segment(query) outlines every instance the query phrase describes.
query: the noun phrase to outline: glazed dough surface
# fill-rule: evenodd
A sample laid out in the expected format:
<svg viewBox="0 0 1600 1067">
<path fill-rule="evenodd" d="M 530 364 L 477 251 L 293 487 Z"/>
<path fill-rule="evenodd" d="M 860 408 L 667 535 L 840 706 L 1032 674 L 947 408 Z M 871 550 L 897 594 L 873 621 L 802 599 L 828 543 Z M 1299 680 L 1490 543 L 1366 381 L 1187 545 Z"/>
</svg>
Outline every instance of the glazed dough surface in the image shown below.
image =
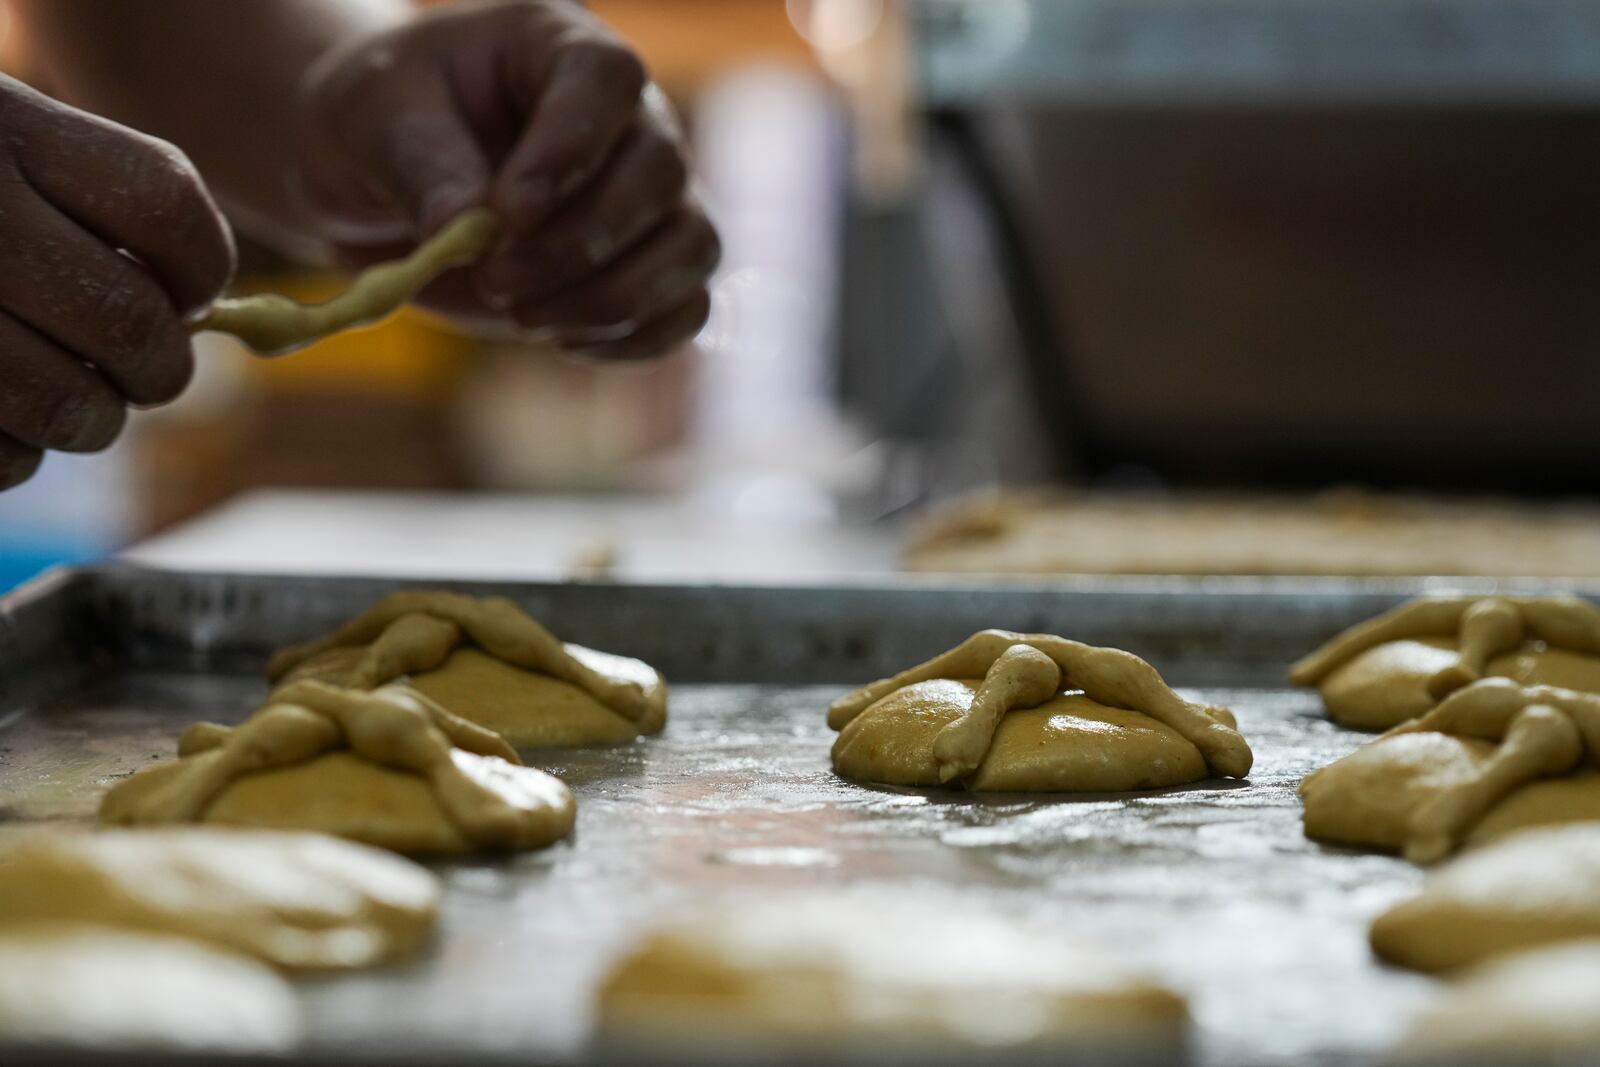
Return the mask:
<svg viewBox="0 0 1600 1067">
<path fill-rule="evenodd" d="M 1446 637 L 1388 642 L 1367 650 L 1332 671 L 1318 686 L 1330 718 L 1342 725 L 1361 730 L 1384 730 L 1428 712 L 1438 701 L 1428 690 L 1429 678 L 1454 664 L 1457 657 L 1454 642 Z"/>
<path fill-rule="evenodd" d="M 856 780 L 907 786 L 959 785 L 983 791 L 1118 792 L 1183 784 L 1214 775 L 1245 776 L 1253 758 L 1229 711 L 1188 702 L 1169 688 L 1151 665 L 1127 652 L 1087 645 L 1052 635 L 981 631 L 956 648 L 922 664 L 841 697 L 829 710 L 828 723 L 840 732 L 832 751 L 833 767 L 842 776 Z"/>
<path fill-rule="evenodd" d="M 1325 842 L 1401 851 L 1410 835 L 1410 818 L 1423 804 L 1449 788 L 1474 779 L 1496 748 L 1491 742 L 1428 732 L 1383 737 L 1305 778 L 1299 787 L 1304 806 L 1304 831 L 1308 837 Z"/>
<path fill-rule="evenodd" d="M 308 678 L 355 689 L 370 689 L 402 678 L 459 717 L 492 730 L 518 748 L 612 744 L 659 732 L 665 724 L 667 688 L 659 673 L 642 661 L 561 642 L 509 600 L 435 591 L 393 593 L 330 635 L 279 651 L 268 664 L 268 677 L 281 686 Z"/>
<path fill-rule="evenodd" d="M 113 825 L 196 822 L 281 829 L 315 830 L 405 852 L 452 853 L 482 848 L 519 849 L 543 847 L 567 835 L 575 821 L 575 802 L 563 782 L 525 765 L 498 735 L 458 719 L 420 694 L 393 685 L 371 692 L 339 689 L 319 682 L 301 681 L 277 691 L 251 719 L 234 730 L 208 723 L 195 724 L 183 735 L 178 762 L 151 767 L 114 787 L 102 800 L 100 820 Z"/>
<path fill-rule="evenodd" d="M 1147 1044 L 1169 1049 L 1180 1043 L 1188 1020 L 1183 999 L 1119 962 L 1079 943 L 1014 925 L 1000 916 L 931 908 L 923 902 L 805 899 L 726 908 L 649 933 L 614 969 L 600 991 L 599 1011 L 604 1034 L 659 1049 L 663 1043 L 699 1041 L 719 1048 L 740 1039 L 810 1048 L 875 1041 L 925 1048 Z"/>
<path fill-rule="evenodd" d="M 1102 705 L 1080 694 L 1058 696 L 1037 707 L 1009 711 L 1000 721 L 986 756 L 967 784 L 971 790 L 990 791 L 1114 792 L 1165 787 L 1204 779 L 1209 773 L 1198 750 L 1173 730 L 1140 713 Z M 933 745 L 940 731 L 969 708 L 980 681 L 937 679 L 905 687 L 885 698 L 846 725 L 833 746 L 834 765 L 840 774 L 850 779 L 914 786 L 938 785 L 940 781 Z"/>
<path fill-rule="evenodd" d="M 458 648 L 440 667 L 411 676 L 409 685 L 466 718 L 497 733 L 517 748 L 566 747 L 625 743 L 640 736 L 634 725 L 573 684 L 510 665 L 473 648 Z"/>
<path fill-rule="evenodd" d="M 230 948 L 279 966 L 312 969 L 358 968 L 408 956 L 422 946 L 435 921 L 439 889 L 428 870 L 388 853 L 320 835 L 187 828 L 68 834 L 24 842 L 0 854 L 0 931 L 36 922 L 92 922 L 135 932 L 178 935 Z"/>
<path fill-rule="evenodd" d="M 1379 916 L 1371 927 L 1371 944 L 1379 956 L 1399 965 L 1427 972 L 1440 972 L 1478 963 L 1490 957 L 1550 943 L 1600 936 L 1600 824 L 1575 824 L 1556 828 L 1526 831 L 1463 855 L 1429 875 L 1419 896 L 1401 903 Z"/>
<path fill-rule="evenodd" d="M 1580 1054 L 1593 1052 L 1600 1044 L 1600 941 L 1582 941 L 1518 954 L 1485 964 L 1451 987 L 1417 1019 L 1400 1050 L 1403 1059 L 1432 1057 L 1435 1063 L 1450 1062 L 1451 1056 L 1474 1061 L 1525 1062 L 1529 1057 L 1566 1054 L 1577 1062 Z"/>
<path fill-rule="evenodd" d="M 291 987 L 269 967 L 250 959 L 182 938 L 130 932 L 98 925 L 41 923 L 0 933 L 0 1034 L 13 1041 L 117 1050 L 156 1048 L 181 1052 L 285 1053 L 302 1036 L 299 1007 Z"/>
</svg>

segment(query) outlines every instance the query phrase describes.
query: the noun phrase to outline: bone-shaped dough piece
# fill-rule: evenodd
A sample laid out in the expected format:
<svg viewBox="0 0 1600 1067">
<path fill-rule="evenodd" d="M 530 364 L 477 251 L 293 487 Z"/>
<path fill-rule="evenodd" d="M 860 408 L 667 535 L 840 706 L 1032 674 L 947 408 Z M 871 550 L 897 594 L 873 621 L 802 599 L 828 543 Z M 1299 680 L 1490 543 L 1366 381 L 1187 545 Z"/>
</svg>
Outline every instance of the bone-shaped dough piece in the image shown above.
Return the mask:
<svg viewBox="0 0 1600 1067">
<path fill-rule="evenodd" d="M 394 592 L 326 637 L 280 650 L 268 661 L 267 677 L 275 683 L 305 662 L 332 649 L 366 646 L 366 650 L 339 682 L 354 688 L 369 688 L 408 674 L 429 670 L 440 665 L 465 638 L 505 662 L 573 684 L 647 734 L 660 730 L 666 715 L 666 691 L 662 683 L 647 687 L 634 680 L 611 677 L 582 661 L 586 650 L 564 644 L 507 598 L 476 598 L 462 594 L 436 591 Z"/>
<path fill-rule="evenodd" d="M 1437 699 L 1482 677 L 1488 660 L 1513 648 L 1530 637 L 1556 648 L 1591 655 L 1600 654 L 1600 608 L 1579 597 L 1456 597 L 1424 598 L 1410 601 L 1340 633 L 1290 668 L 1289 679 L 1297 685 L 1314 686 L 1336 669 L 1371 648 L 1394 641 L 1427 637 L 1454 637 L 1459 643 L 1458 663 L 1440 671 L 1429 681 L 1429 691 Z"/>
<path fill-rule="evenodd" d="M 1006 649 L 989 669 L 968 710 L 957 719 L 944 726 L 935 738 L 934 753 L 939 765 L 939 779 L 945 783 L 972 773 L 982 762 L 989 749 L 1002 717 L 1011 710 L 1038 706 L 1056 696 L 1061 684 L 1060 668 L 1049 657 L 1027 645 L 1018 644 Z"/>
<path fill-rule="evenodd" d="M 890 678 L 874 682 L 835 701 L 828 713 L 828 725 L 838 731 L 878 700 L 906 686 L 937 678 L 985 678 L 993 665 L 1014 645 L 1027 645 L 1053 661 L 1060 671 L 1062 687 L 1081 690 L 1093 701 L 1142 713 L 1171 728 L 1198 748 L 1208 767 L 1220 776 L 1246 777 L 1254 759 L 1248 744 L 1234 728 L 1233 716 L 1224 709 L 1189 703 L 1175 693 L 1149 663 L 1126 651 L 1093 646 L 1048 634 L 1024 634 L 1000 630 L 985 630 L 973 635 L 957 647 Z"/>
<path fill-rule="evenodd" d="M 496 218 L 486 209 L 473 209 L 462 214 L 402 259 L 370 267 L 356 276 L 346 291 L 323 304 L 307 305 L 278 294 L 260 294 L 217 300 L 194 326 L 193 330 L 232 333 L 257 353 L 274 355 L 290 352 L 343 330 L 374 323 L 394 313 L 436 276 L 449 268 L 469 263 L 481 256 L 500 230 Z"/>
<path fill-rule="evenodd" d="M 1431 863 L 1450 853 L 1494 804 L 1530 780 L 1569 772 L 1588 754 L 1592 760 L 1600 755 L 1600 696 L 1547 686 L 1520 686 L 1507 679 L 1489 678 L 1456 691 L 1421 718 L 1393 728 L 1384 737 L 1407 733 L 1432 732 L 1498 742 L 1497 749 L 1472 778 L 1442 792 L 1413 812 L 1404 855 L 1415 863 Z"/>
</svg>

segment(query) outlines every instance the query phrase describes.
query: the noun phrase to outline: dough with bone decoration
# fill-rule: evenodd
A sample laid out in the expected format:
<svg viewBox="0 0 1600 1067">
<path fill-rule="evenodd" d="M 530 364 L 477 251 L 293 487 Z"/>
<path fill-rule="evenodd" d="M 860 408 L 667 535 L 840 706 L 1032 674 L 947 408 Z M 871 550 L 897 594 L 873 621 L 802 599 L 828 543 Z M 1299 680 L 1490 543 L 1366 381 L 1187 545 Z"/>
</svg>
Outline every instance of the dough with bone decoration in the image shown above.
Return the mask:
<svg viewBox="0 0 1600 1067">
<path fill-rule="evenodd" d="M 1504 678 L 1487 678 L 1452 693 L 1421 718 L 1404 723 L 1353 753 L 1307 776 L 1300 785 L 1306 835 L 1319 840 L 1401 852 L 1420 864 L 1436 861 L 1469 841 L 1481 841 L 1538 825 L 1584 820 L 1600 809 L 1600 695 L 1542 686 L 1524 687 Z"/>
<path fill-rule="evenodd" d="M 1524 685 L 1546 685 L 1600 694 L 1600 609 L 1580 597 L 1438 597 L 1415 599 L 1342 632 L 1291 667 L 1290 678 L 1295 684 L 1318 687 L 1331 719 L 1356 729 L 1384 730 L 1424 714 L 1451 692 L 1483 677 L 1505 677 Z"/>
<path fill-rule="evenodd" d="M 612 744 L 659 732 L 666 722 L 667 686 L 657 671 L 641 661 L 562 642 L 506 598 L 479 598 L 441 591 L 395 592 L 324 638 L 280 650 L 269 662 L 268 678 L 279 685 L 310 679 L 363 690 L 401 679 L 459 717 L 492 730 L 518 748 L 557 747 Z"/>
<path fill-rule="evenodd" d="M 1168 687 L 1153 667 L 1127 651 L 1092 646 L 1053 635 L 986 630 L 930 661 L 841 697 L 829 710 L 828 724 L 840 732 L 831 752 L 836 772 L 853 780 L 905 786 L 961 785 L 980 791 L 1100 792 L 1160 788 L 1217 776 L 1245 777 L 1253 756 L 1229 711 L 1184 700 Z"/>
<path fill-rule="evenodd" d="M 1480 963 L 1492 957 L 1557 942 L 1600 937 L 1600 824 L 1585 823 L 1524 832 L 1464 854 L 1429 874 L 1417 896 L 1396 905 L 1374 919 L 1370 933 L 1371 946 L 1380 957 L 1398 965 L 1425 972 L 1444 972 Z"/>
<path fill-rule="evenodd" d="M 526 765 L 502 738 L 448 712 L 423 695 L 398 685 L 367 692 L 303 680 L 275 690 L 264 707 L 235 729 L 203 722 L 192 725 L 180 739 L 179 760 L 150 767 L 113 787 L 102 800 L 100 821 L 116 825 L 195 823 L 318 831 L 407 853 L 458 853 L 479 850 L 521 850 L 547 846 L 571 832 L 576 805 L 564 782 Z"/>
<path fill-rule="evenodd" d="M 184 827 L 171 829 L 61 833 L 26 839 L 0 852 L 0 935 L 45 923 L 90 923 L 135 933 L 179 936 L 218 946 L 288 969 L 335 970 L 365 967 L 409 957 L 422 947 L 434 926 L 439 898 L 438 882 L 428 870 L 390 853 L 319 835 Z"/>
</svg>

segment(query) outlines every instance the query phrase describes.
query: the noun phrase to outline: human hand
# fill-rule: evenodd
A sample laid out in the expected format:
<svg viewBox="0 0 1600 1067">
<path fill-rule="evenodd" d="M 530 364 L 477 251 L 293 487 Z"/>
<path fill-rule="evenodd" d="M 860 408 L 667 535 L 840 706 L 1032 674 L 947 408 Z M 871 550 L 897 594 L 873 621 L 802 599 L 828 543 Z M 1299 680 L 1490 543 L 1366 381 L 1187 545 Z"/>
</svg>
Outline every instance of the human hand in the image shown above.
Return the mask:
<svg viewBox="0 0 1600 1067">
<path fill-rule="evenodd" d="M 50 99 L 0 75 L 0 490 L 19 484 L 35 473 L 45 450 L 88 452 L 109 446 L 125 423 L 127 406 L 158 404 L 175 399 L 191 378 L 193 362 L 185 316 L 206 306 L 222 291 L 234 269 L 234 250 L 228 229 L 195 169 L 173 146 Z"/>
<path fill-rule="evenodd" d="M 500 240 L 474 268 L 452 272 L 425 291 L 422 302 L 480 327 L 550 335 L 569 350 L 605 359 L 656 356 L 697 333 L 709 313 L 707 282 L 720 254 L 717 237 L 691 186 L 685 150 L 674 116 L 633 52 L 596 18 L 570 0 L 515 0 L 448 7 L 338 50 L 308 74 L 298 163 L 306 193 L 324 231 L 353 263 L 369 263 L 403 251 L 468 207 L 486 203 L 505 227 Z"/>
</svg>

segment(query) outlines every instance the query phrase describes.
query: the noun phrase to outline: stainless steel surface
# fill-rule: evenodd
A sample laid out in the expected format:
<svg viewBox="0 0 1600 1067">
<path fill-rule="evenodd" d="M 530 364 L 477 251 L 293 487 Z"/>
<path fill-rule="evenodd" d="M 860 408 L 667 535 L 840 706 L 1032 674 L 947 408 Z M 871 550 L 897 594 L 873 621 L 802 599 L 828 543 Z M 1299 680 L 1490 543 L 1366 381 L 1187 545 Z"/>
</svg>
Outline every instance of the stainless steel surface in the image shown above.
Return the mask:
<svg viewBox="0 0 1600 1067">
<path fill-rule="evenodd" d="M 621 748 L 533 753 L 530 761 L 566 778 L 580 798 L 573 839 L 543 852 L 437 865 L 449 888 L 441 935 L 429 957 L 403 968 L 304 983 L 314 1057 L 386 1061 L 498 1059 L 596 1061 L 588 1042 L 593 985 L 638 930 L 679 909 L 787 892 L 891 890 L 997 908 L 1085 935 L 1141 961 L 1188 996 L 1196 1019 L 1196 1058 L 1201 1064 L 1367 1062 L 1383 1050 L 1429 991 L 1428 981 L 1378 966 L 1364 944 L 1369 916 L 1416 885 L 1418 871 L 1398 860 L 1320 848 L 1301 837 L 1294 787 L 1300 777 L 1364 740 L 1323 720 L 1314 699 L 1275 682 L 1287 658 L 1344 624 L 1417 590 L 1415 583 L 1102 581 L 1029 588 L 909 586 L 826 590 L 501 586 L 564 636 L 651 658 L 676 684 L 664 735 Z M 323 630 L 400 582 L 176 575 L 112 568 L 53 579 L 0 603 L 0 709 L 15 713 L 0 735 L 0 831 L 25 832 L 38 821 L 88 821 L 104 786 L 173 752 L 177 729 L 196 717 L 239 720 L 266 691 L 256 672 L 267 647 Z M 831 775 L 823 708 L 841 688 L 929 655 L 983 624 L 1058 631 L 1143 653 L 1198 697 L 1233 707 L 1258 756 L 1252 778 L 1128 796 L 1041 797 L 862 788 Z M 75 680 L 40 650 L 54 646 L 101 668 Z"/>
</svg>

